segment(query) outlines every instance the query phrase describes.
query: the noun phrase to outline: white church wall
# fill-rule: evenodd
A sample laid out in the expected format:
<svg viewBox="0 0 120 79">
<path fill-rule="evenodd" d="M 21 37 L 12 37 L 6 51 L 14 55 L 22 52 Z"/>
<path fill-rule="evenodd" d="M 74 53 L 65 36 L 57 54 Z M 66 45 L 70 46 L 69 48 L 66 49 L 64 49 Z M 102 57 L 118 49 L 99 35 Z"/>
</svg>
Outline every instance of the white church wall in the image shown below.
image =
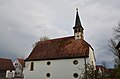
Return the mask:
<svg viewBox="0 0 120 79">
<path fill-rule="evenodd" d="M 94 52 L 89 46 L 89 64 L 94 65 L 95 70 L 96 69 L 96 65 L 95 60 Z"/>
<path fill-rule="evenodd" d="M 81 74 L 82 76 L 82 73 L 85 67 L 84 65 L 85 63 L 84 58 L 75 58 L 77 59 L 65 59 L 55 60 L 51 60 L 35 61 L 27 61 L 26 63 L 26 67 L 24 71 L 25 79 L 48 79 L 46 78 L 53 79 L 72 79 L 78 79 Z M 34 62 L 34 67 L 33 71 L 30 71 L 30 66 L 31 64 L 29 63 Z M 79 64 L 75 64 L 77 65 L 73 64 L 73 61 L 76 60 L 77 60 L 77 61 L 75 63 L 77 63 L 77 62 L 78 61 L 78 63 Z M 47 61 L 48 62 L 52 63 L 49 65 L 47 65 Z M 47 75 L 45 74 L 49 73 L 48 76 L 49 76 L 50 73 L 50 77 L 45 76 Z M 74 78 L 74 74 L 76 77 L 76 78 L 75 77 Z M 77 73 L 77 74 L 76 74 L 74 73 Z M 78 78 L 77 75 L 78 74 Z"/>
</svg>

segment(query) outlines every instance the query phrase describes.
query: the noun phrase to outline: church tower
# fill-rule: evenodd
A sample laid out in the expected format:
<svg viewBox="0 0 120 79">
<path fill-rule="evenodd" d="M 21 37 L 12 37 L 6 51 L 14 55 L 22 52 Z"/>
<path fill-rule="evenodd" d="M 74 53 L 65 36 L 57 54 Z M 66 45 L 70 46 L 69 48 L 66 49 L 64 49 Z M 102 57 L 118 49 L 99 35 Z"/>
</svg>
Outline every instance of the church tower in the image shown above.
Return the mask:
<svg viewBox="0 0 120 79">
<path fill-rule="evenodd" d="M 79 16 L 78 11 L 78 9 L 75 10 L 77 11 L 76 14 L 75 26 L 73 27 L 74 31 L 74 35 L 75 39 L 83 39 L 84 38 L 83 33 L 84 28 L 82 27 Z"/>
</svg>

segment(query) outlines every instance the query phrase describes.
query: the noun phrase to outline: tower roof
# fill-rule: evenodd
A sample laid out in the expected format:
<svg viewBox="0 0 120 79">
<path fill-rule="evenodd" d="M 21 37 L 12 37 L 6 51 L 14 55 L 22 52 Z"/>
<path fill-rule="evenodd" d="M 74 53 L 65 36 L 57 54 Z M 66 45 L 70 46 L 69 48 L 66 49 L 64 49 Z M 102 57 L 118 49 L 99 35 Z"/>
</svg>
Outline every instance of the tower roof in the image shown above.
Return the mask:
<svg viewBox="0 0 120 79">
<path fill-rule="evenodd" d="M 81 22 L 79 16 L 78 9 L 76 9 L 77 13 L 76 11 L 76 15 L 75 26 L 74 25 L 73 29 L 76 28 L 82 28 L 83 31 L 84 29 L 81 24 Z"/>
</svg>

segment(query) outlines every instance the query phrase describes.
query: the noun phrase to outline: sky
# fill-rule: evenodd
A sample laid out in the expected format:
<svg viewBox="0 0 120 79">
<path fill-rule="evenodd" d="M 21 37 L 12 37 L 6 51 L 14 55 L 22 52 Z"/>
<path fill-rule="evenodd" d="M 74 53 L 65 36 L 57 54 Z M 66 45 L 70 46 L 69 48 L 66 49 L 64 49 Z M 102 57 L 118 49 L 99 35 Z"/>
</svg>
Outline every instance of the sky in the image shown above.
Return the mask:
<svg viewBox="0 0 120 79">
<path fill-rule="evenodd" d="M 79 13 L 82 25 L 84 29 L 84 38 L 94 49 L 94 51 L 96 59 L 96 64 L 101 64 L 102 61 L 108 62 L 107 63 L 109 67 L 113 67 L 114 66 L 113 59 L 116 57 L 109 51 L 108 50 L 108 41 L 113 35 L 113 27 L 115 27 L 120 19 L 120 0 L 0 0 L 0 57 L 5 58 L 9 58 L 13 60 L 15 60 L 15 58 L 26 58 L 31 52 L 33 48 L 32 45 L 40 39 L 40 37 L 46 36 L 50 38 L 51 39 L 55 38 L 59 38 L 74 35 L 73 27 L 75 23 L 76 8 L 78 8 Z"/>
</svg>

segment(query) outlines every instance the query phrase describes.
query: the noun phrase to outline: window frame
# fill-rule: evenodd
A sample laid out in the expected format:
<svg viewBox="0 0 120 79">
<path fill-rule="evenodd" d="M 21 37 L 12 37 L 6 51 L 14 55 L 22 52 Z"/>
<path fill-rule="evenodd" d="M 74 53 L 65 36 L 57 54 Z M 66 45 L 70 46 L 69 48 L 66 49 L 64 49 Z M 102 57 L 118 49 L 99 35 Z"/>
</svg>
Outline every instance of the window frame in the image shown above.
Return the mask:
<svg viewBox="0 0 120 79">
<path fill-rule="evenodd" d="M 73 64 L 76 65 L 78 65 L 79 61 L 78 63 L 78 60 L 73 60 Z"/>
<path fill-rule="evenodd" d="M 77 73 L 73 73 L 73 77 L 76 78 L 80 77 L 79 76 L 79 74 Z"/>
<path fill-rule="evenodd" d="M 31 62 L 30 67 L 30 71 L 33 71 L 34 69 L 34 62 Z"/>
<path fill-rule="evenodd" d="M 48 78 L 52 75 L 50 73 L 46 73 L 46 77 Z"/>
<path fill-rule="evenodd" d="M 51 62 L 49 61 L 47 61 L 47 66 L 51 65 Z"/>
</svg>

